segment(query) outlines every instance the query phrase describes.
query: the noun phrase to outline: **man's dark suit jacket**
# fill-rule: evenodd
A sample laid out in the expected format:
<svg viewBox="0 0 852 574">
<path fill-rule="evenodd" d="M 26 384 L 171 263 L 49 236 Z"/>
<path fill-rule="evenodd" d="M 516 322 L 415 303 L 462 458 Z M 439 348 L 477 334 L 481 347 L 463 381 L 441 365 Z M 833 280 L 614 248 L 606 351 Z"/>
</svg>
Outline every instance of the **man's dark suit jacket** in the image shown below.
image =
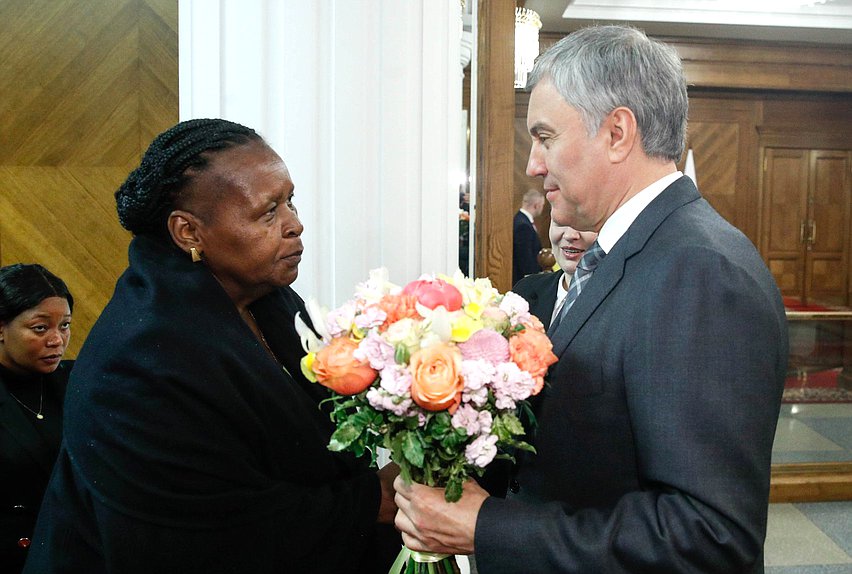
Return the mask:
<svg viewBox="0 0 852 574">
<path fill-rule="evenodd" d="M 513 284 L 526 275 L 538 273 L 541 269 L 537 261 L 538 254 L 542 247 L 541 242 L 535 228 L 524 213 L 517 211 L 514 217 L 513 228 Z"/>
<path fill-rule="evenodd" d="M 535 456 L 525 457 L 516 470 L 508 499 L 487 498 L 478 515 L 475 542 L 478 569 L 491 574 L 519 572 L 763 573 L 762 550 L 766 528 L 771 453 L 787 362 L 786 321 L 779 291 L 752 243 L 703 201 L 689 178 L 681 177 L 649 204 L 605 257 L 552 339 L 559 362 L 552 367 L 539 410 Z"/>
<path fill-rule="evenodd" d="M 8 390 L 0 374 L 0 573 L 20 572 L 27 555 L 27 540 L 31 540 L 39 509 L 59 448 L 59 432 L 53 444 L 35 428 L 27 413 L 23 411 Z M 44 413 L 61 429 L 62 406 L 67 382 L 74 361 L 62 361 L 54 372 L 44 376 Z"/>
</svg>

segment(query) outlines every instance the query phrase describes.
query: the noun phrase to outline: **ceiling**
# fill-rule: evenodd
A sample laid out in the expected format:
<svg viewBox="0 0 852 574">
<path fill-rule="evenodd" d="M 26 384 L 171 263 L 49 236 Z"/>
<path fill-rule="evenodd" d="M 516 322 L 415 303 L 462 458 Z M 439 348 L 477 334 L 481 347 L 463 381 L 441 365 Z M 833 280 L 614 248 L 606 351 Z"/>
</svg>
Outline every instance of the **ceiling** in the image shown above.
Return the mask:
<svg viewBox="0 0 852 574">
<path fill-rule="evenodd" d="M 594 23 L 628 23 L 644 30 L 649 34 L 659 36 L 697 37 L 800 42 L 827 44 L 852 44 L 852 0 L 746 0 L 526 0 L 517 4 L 538 12 L 542 21 L 542 32 L 555 32 L 566 33 Z"/>
</svg>

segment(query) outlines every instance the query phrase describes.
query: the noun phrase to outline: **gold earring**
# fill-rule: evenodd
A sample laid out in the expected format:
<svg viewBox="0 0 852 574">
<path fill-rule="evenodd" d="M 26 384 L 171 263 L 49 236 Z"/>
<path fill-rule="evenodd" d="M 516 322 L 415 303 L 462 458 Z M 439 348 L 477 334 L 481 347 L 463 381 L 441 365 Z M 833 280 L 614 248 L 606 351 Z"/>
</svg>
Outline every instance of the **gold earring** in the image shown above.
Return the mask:
<svg viewBox="0 0 852 574">
<path fill-rule="evenodd" d="M 196 263 L 202 261 L 202 259 L 201 255 L 195 247 L 191 247 L 190 251 L 192 262 Z"/>
</svg>

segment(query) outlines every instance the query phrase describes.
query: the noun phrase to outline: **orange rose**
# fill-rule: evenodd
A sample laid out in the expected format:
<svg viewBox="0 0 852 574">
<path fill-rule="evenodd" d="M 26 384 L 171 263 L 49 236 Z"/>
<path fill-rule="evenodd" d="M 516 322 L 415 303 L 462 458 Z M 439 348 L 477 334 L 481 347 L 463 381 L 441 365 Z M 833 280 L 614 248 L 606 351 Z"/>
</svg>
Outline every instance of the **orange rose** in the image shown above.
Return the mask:
<svg viewBox="0 0 852 574">
<path fill-rule="evenodd" d="M 527 328 L 513 335 L 509 340 L 510 358 L 523 370 L 528 371 L 537 382 L 532 394 L 538 394 L 543 386 L 544 378 L 549 366 L 559 359 L 553 354 L 551 341 L 544 333 L 534 329 Z"/>
<path fill-rule="evenodd" d="M 416 309 L 417 299 L 414 295 L 386 295 L 378 302 L 378 307 L 385 312 L 387 316 L 385 321 L 380 328 L 381 331 L 387 330 L 388 326 L 404 318 L 409 318 L 418 319 L 420 316 Z"/>
<path fill-rule="evenodd" d="M 413 401 L 426 410 L 435 411 L 448 410 L 452 414 L 460 403 L 463 386 L 463 380 L 460 374 L 462 359 L 460 351 L 456 348 L 443 343 L 439 343 L 416 351 L 412 356 L 409 367 L 412 373 L 412 381 L 410 391 Z"/>
<path fill-rule="evenodd" d="M 317 352 L 312 368 L 318 382 L 338 393 L 344 395 L 355 395 L 365 390 L 376 378 L 377 372 L 366 363 L 358 360 L 353 356 L 353 352 L 358 348 L 358 344 L 347 337 L 333 338 L 329 345 Z"/>
</svg>

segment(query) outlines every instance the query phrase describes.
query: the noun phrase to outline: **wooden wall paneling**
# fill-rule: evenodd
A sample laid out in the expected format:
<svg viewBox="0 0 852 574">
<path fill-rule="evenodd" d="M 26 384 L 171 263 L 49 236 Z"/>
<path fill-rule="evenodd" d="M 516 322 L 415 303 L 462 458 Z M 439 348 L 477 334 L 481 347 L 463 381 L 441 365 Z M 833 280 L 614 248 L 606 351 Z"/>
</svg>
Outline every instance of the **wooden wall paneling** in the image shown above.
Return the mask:
<svg viewBox="0 0 852 574">
<path fill-rule="evenodd" d="M 83 3 L 72 0 L 3 0 L 0 5 L 0 122 L 4 129 L 0 144 L 0 264 L 37 261 L 64 278 L 75 297 L 74 328 L 68 355 L 73 359 L 113 290 L 115 281 L 126 266 L 126 251 L 130 236 L 118 225 L 113 193 L 137 163 L 152 137 L 177 121 L 177 0 L 94 0 Z"/>
<path fill-rule="evenodd" d="M 712 97 L 690 90 L 688 140 L 687 145 L 693 152 L 699 191 L 717 211 L 757 245 L 758 241 L 759 214 L 757 138 L 756 124 L 760 107 L 759 102 L 749 98 Z M 685 156 L 678 166 L 683 169 L 685 161 Z"/>
<path fill-rule="evenodd" d="M 72 337 L 68 352 L 76 354 L 91 326 L 97 318 L 111 294 L 116 279 L 127 265 L 126 251 L 129 235 L 119 226 L 115 214 L 113 194 L 117 181 L 122 181 L 126 174 L 125 168 L 60 168 L 35 166 L 31 167 L 0 167 L 0 182 L 3 192 L 0 202 L 0 236 L 3 240 L 3 263 L 22 262 L 43 264 L 65 280 L 75 298 Z"/>
<path fill-rule="evenodd" d="M 144 151 L 157 135 L 178 121 L 179 98 L 178 83 L 178 55 L 177 51 L 178 39 L 178 2 L 174 0 L 145 0 L 140 3 L 139 20 L 139 53 L 139 149 Z"/>
<path fill-rule="evenodd" d="M 490 278 L 495 287 L 502 291 L 511 289 L 512 255 L 513 180 L 514 138 L 513 128 L 514 108 L 514 0 L 478 0 L 478 82 L 476 90 L 477 98 L 477 167 L 475 237 L 475 276 Z"/>
<path fill-rule="evenodd" d="M 667 43 L 673 45 L 682 58 L 685 75 L 689 84 L 700 87 L 838 92 L 852 92 L 852 46 L 821 46 L 806 44 L 708 40 L 676 38 L 667 38 Z"/>
</svg>

